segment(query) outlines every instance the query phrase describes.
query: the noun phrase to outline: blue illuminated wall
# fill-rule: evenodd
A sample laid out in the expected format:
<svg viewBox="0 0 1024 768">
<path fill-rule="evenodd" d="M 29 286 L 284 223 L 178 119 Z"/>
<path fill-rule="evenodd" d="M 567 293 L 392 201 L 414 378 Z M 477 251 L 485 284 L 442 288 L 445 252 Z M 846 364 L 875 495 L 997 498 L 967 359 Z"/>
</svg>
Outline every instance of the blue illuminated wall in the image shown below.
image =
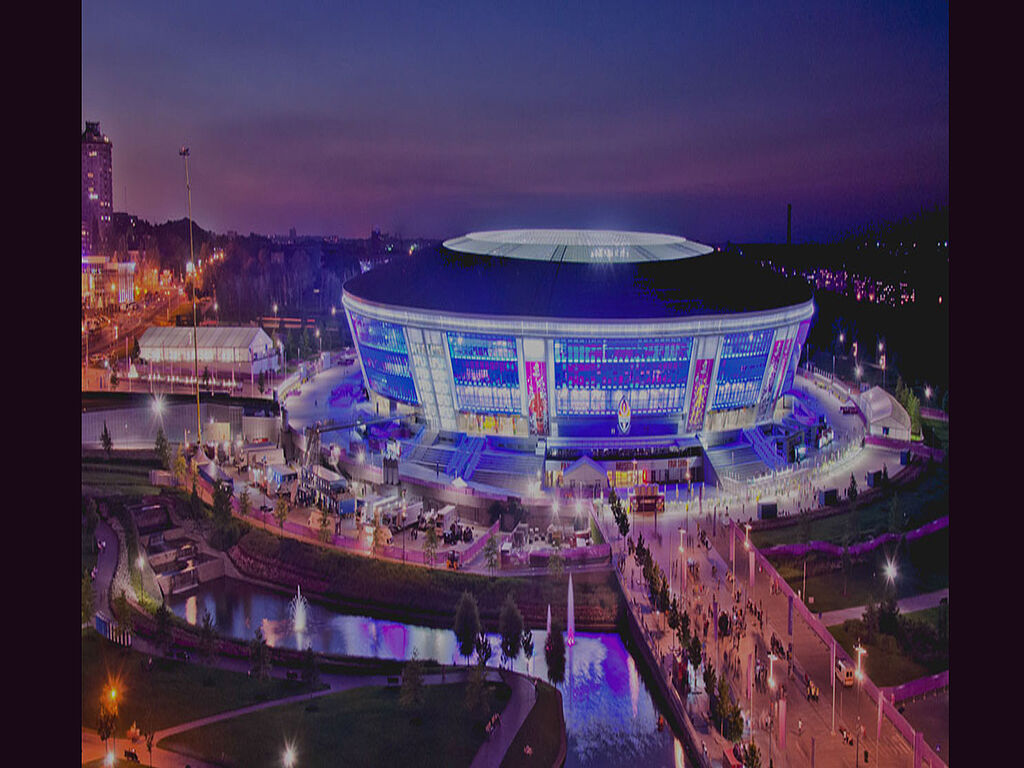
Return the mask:
<svg viewBox="0 0 1024 768">
<path fill-rule="evenodd" d="M 556 409 L 558 414 L 607 415 L 616 413 L 618 406 L 616 392 L 628 393 L 631 411 L 635 414 L 680 412 L 684 409 L 686 385 L 693 338 L 675 337 L 659 339 L 629 338 L 603 339 L 557 339 L 553 341 Z"/>
<path fill-rule="evenodd" d="M 458 410 L 480 413 L 516 414 L 521 412 L 516 341 L 512 336 L 446 333 L 451 363 Z"/>
<path fill-rule="evenodd" d="M 413 404 L 419 404 L 414 381 L 410 370 L 409 357 L 402 328 L 396 324 L 375 320 L 350 313 L 351 320 L 365 373 L 371 389 L 383 396 Z"/>
<path fill-rule="evenodd" d="M 768 359 L 773 333 L 772 329 L 757 332 L 733 334 L 724 336 L 717 377 L 717 388 L 712 409 L 738 408 L 753 405 L 756 401 Z"/>
</svg>

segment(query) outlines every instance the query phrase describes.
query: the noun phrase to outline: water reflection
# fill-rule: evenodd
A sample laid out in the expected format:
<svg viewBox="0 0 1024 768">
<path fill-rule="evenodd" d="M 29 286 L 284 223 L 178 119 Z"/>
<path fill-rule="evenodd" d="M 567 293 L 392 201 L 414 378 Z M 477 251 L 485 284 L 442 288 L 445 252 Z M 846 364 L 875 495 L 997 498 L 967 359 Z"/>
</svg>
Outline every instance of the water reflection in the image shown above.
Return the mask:
<svg viewBox="0 0 1024 768">
<path fill-rule="evenodd" d="M 658 711 L 635 663 L 618 634 L 576 632 L 576 644 L 567 648 L 566 679 L 560 686 L 569 748 L 565 766 L 584 768 L 600 766 L 683 766 L 683 749 L 668 727 L 658 732 Z M 319 652 L 391 659 L 409 659 L 415 651 L 420 659 L 433 659 L 444 663 L 465 664 L 468 660 L 459 656 L 454 632 L 359 616 L 339 614 L 311 601 L 307 609 L 305 633 L 296 633 L 289 617 L 289 597 L 226 578 L 204 585 L 186 597 L 172 597 L 168 603 L 172 611 L 192 623 L 206 610 L 213 616 L 218 633 L 246 640 L 252 639 L 255 627 L 261 626 L 269 646 L 300 649 L 310 645 Z M 544 656 L 545 630 L 533 630 L 535 655 L 528 661 L 521 654 L 514 664 L 515 669 L 547 680 L 547 666 Z M 495 633 L 489 636 L 496 656 L 500 655 L 499 636 Z"/>
</svg>

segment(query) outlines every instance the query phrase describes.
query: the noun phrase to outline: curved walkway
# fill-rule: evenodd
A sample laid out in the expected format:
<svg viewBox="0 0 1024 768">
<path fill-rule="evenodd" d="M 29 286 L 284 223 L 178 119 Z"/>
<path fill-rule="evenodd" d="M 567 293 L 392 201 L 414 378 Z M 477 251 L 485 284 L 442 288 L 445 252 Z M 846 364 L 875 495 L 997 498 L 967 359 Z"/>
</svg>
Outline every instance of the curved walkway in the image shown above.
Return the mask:
<svg viewBox="0 0 1024 768">
<path fill-rule="evenodd" d="M 469 768 L 499 768 L 513 740 L 532 709 L 536 701 L 536 690 L 533 681 L 522 675 L 514 673 L 508 675 L 503 669 L 499 673 L 502 679 L 512 690 L 511 697 L 501 715 L 500 723 L 484 741 Z"/>
<path fill-rule="evenodd" d="M 942 599 L 948 599 L 949 591 L 948 587 L 934 592 L 920 594 L 900 599 L 897 603 L 901 613 L 908 613 L 928 609 L 939 605 Z M 861 605 L 822 613 L 821 620 L 826 627 L 840 624 L 849 619 L 861 619 L 867 606 Z"/>
</svg>

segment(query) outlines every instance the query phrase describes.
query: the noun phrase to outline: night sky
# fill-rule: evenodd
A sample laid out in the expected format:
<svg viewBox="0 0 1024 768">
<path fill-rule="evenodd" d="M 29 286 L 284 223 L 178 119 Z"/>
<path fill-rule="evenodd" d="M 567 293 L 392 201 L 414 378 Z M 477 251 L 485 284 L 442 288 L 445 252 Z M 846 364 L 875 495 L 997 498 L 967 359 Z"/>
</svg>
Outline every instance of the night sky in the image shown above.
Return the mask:
<svg viewBox="0 0 1024 768">
<path fill-rule="evenodd" d="M 365 238 L 373 226 L 409 237 L 450 237 L 474 230 L 521 227 L 597 227 L 670 232 L 708 243 L 786 240 L 786 203 L 793 203 L 794 241 L 828 240 L 862 225 L 949 203 L 949 31 L 947 2 L 605 3 L 514 2 L 230 3 L 89 2 L 82 3 L 82 120 L 97 121 L 113 143 L 114 205 L 156 223 L 186 214 L 182 144 L 190 145 L 194 219 L 217 232 L 328 234 Z"/>
</svg>

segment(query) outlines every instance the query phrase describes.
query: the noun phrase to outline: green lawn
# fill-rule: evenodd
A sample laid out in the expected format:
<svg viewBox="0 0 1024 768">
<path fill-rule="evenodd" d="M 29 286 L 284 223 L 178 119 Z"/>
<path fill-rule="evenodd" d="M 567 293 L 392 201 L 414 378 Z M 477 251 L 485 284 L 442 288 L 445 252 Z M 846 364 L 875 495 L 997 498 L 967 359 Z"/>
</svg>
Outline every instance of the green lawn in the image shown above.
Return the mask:
<svg viewBox="0 0 1024 768">
<path fill-rule="evenodd" d="M 511 768 L 553 765 L 559 749 L 561 738 L 560 726 L 562 721 L 561 700 L 555 688 L 540 680 L 537 686 L 537 701 L 510 746 L 502 763 L 502 768 Z M 532 750 L 532 755 L 526 756 L 523 750 L 528 744 Z"/>
<path fill-rule="evenodd" d="M 841 570 L 812 575 L 815 563 L 825 561 L 826 557 L 808 558 L 807 594 L 815 599 L 811 610 L 824 612 L 880 600 L 884 586 L 882 569 L 893 547 L 879 547 L 866 562 L 854 564 L 851 569 L 847 591 L 843 595 L 844 577 Z M 899 575 L 896 582 L 897 596 L 901 598 L 942 589 L 949 586 L 949 528 L 937 532 L 908 543 L 895 554 Z M 780 574 L 794 590 L 802 588 L 803 558 L 777 558 L 769 558 Z"/>
<path fill-rule="evenodd" d="M 93 487 L 108 493 L 115 493 L 129 496 L 158 495 L 161 490 L 149 483 L 149 470 L 158 466 L 138 465 L 122 462 L 82 461 L 82 485 Z"/>
<path fill-rule="evenodd" d="M 82 706 L 84 727 L 95 728 L 98 718 L 99 698 L 112 681 L 116 681 L 120 706 L 116 735 L 121 739 L 134 720 L 143 729 L 149 721 L 159 730 L 179 723 L 263 701 L 299 694 L 309 688 L 300 682 L 275 679 L 262 682 L 250 679 L 246 675 L 190 663 L 155 657 L 153 670 L 147 671 L 142 667 L 149 657 L 134 651 L 127 651 L 111 643 L 91 629 L 82 636 Z M 212 685 L 204 685 L 208 678 Z"/>
<path fill-rule="evenodd" d="M 425 700 L 419 724 L 399 707 L 399 687 L 363 687 L 315 698 L 316 711 L 308 711 L 306 702 L 270 708 L 178 734 L 162 741 L 159 745 L 229 766 L 279 766 L 286 743 L 294 745 L 297 766 L 469 766 L 485 736 L 481 725 L 464 709 L 465 683 L 424 686 Z M 511 693 L 505 684 L 492 684 L 494 708 L 503 709 Z"/>
<path fill-rule="evenodd" d="M 937 464 L 932 470 L 910 485 L 898 489 L 898 504 L 901 511 L 907 514 L 909 518 L 906 529 L 911 530 L 949 513 L 948 493 L 949 489 L 949 474 L 947 469 Z M 854 541 L 864 541 L 886 533 L 888 529 L 891 493 L 860 508 L 855 512 L 846 512 L 814 520 L 808 524 L 809 540 L 841 544 L 851 515 L 859 515 L 859 532 L 855 532 Z M 802 537 L 801 524 L 793 525 L 761 531 L 751 532 L 751 540 L 760 549 L 782 544 L 798 543 Z M 891 473 L 899 468 L 889 467 Z"/>
<path fill-rule="evenodd" d="M 900 652 L 894 642 L 889 648 L 884 649 L 878 645 L 864 642 L 863 647 L 867 650 L 862 662 L 866 674 L 876 685 L 884 687 L 900 685 L 909 681 L 932 674 L 927 668 L 915 662 Z M 843 625 L 828 627 L 831 633 L 852 658 L 856 658 L 856 652 L 853 650 L 860 638 L 853 636 L 844 629 Z"/>
</svg>

